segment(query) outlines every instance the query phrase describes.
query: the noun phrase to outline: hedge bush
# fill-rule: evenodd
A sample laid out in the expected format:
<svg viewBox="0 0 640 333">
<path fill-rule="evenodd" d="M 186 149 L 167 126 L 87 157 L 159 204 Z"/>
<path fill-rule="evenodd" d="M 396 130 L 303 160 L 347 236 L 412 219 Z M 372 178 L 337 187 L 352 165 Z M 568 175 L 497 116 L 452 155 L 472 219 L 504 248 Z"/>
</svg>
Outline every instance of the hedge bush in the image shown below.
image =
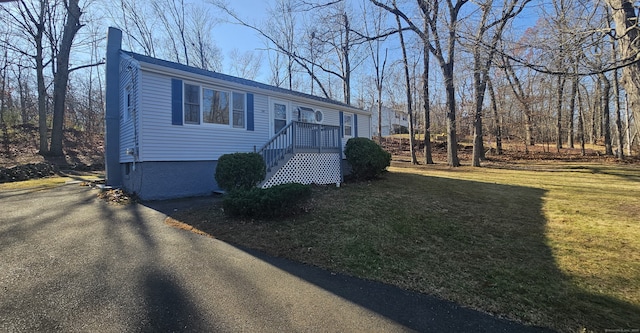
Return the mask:
<svg viewBox="0 0 640 333">
<path fill-rule="evenodd" d="M 223 155 L 219 158 L 215 174 L 215 179 L 220 188 L 228 192 L 241 189 L 247 190 L 253 188 L 265 178 L 266 174 L 266 166 L 262 156 L 256 153 L 235 153 Z"/>
<path fill-rule="evenodd" d="M 390 164 L 391 158 L 391 154 L 382 149 L 376 142 L 366 138 L 352 138 L 347 141 L 345 148 L 345 156 L 352 168 L 350 177 L 356 180 L 367 180 L 377 178 L 384 172 Z"/>
<path fill-rule="evenodd" d="M 255 218 L 268 218 L 285 216 L 295 214 L 301 210 L 301 206 L 311 195 L 311 186 L 297 183 L 289 183 L 271 187 L 266 189 L 254 188 L 246 190 L 236 190 L 229 193 L 223 198 L 223 206 L 225 213 L 231 216 L 237 216 Z"/>
</svg>

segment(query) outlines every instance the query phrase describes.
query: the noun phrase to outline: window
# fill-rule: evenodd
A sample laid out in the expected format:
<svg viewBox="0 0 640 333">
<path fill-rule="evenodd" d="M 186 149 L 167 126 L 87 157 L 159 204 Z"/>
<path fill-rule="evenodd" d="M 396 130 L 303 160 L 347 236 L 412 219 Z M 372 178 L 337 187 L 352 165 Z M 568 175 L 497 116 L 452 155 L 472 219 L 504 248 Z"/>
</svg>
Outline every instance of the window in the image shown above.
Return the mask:
<svg viewBox="0 0 640 333">
<path fill-rule="evenodd" d="M 302 122 L 309 123 L 315 123 L 315 113 L 313 109 L 306 107 L 298 107 L 297 109 L 298 113 L 297 116 L 297 120 Z"/>
<path fill-rule="evenodd" d="M 134 110 L 134 103 L 132 94 L 131 87 L 127 87 L 126 92 L 126 100 L 125 102 L 126 104 L 124 112 L 124 119 L 127 120 L 131 120 Z"/>
<path fill-rule="evenodd" d="M 288 107 L 284 104 L 276 103 L 273 104 L 274 116 L 274 133 L 277 133 L 286 126 L 287 120 L 287 113 L 286 108 Z"/>
<path fill-rule="evenodd" d="M 229 123 L 229 93 L 211 89 L 203 88 L 203 123 L 223 124 L 228 125 Z"/>
<path fill-rule="evenodd" d="M 245 94 L 241 93 L 233 92 L 232 96 L 233 100 L 233 127 L 238 128 L 244 128 L 245 108 Z"/>
<path fill-rule="evenodd" d="M 200 87 L 195 85 L 185 84 L 184 87 L 184 119 L 185 123 L 190 124 L 200 124 Z"/>
<path fill-rule="evenodd" d="M 322 123 L 323 118 L 323 114 L 321 111 L 306 107 L 298 107 L 294 112 L 293 118 L 298 121 L 308 123 Z"/>
<path fill-rule="evenodd" d="M 349 114 L 344 114 L 343 116 L 343 120 L 344 136 L 352 136 L 352 121 L 353 115 Z"/>
<path fill-rule="evenodd" d="M 239 92 L 226 91 L 199 85 L 184 83 L 184 92 L 183 115 L 185 124 L 214 124 L 230 126 L 237 128 L 245 128 L 245 121 L 247 109 L 247 103 L 246 98 L 247 94 Z"/>
</svg>

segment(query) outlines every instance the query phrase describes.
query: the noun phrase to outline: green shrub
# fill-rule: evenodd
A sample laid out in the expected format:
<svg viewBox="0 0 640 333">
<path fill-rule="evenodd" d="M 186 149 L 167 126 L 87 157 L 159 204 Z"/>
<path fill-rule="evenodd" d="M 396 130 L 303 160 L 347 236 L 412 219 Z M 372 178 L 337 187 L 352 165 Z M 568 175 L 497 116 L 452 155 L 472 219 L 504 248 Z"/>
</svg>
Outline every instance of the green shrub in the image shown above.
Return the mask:
<svg viewBox="0 0 640 333">
<path fill-rule="evenodd" d="M 236 190 L 229 193 L 223 198 L 223 206 L 225 213 L 231 216 L 238 216 L 254 218 L 268 218 L 285 216 L 295 214 L 301 210 L 301 206 L 311 195 L 311 186 L 297 183 L 289 183 L 271 187 L 266 189 L 254 188 L 246 190 Z"/>
<path fill-rule="evenodd" d="M 352 168 L 350 176 L 351 177 L 356 180 L 367 180 L 379 177 L 386 169 L 390 164 L 391 158 L 391 154 L 382 149 L 376 142 L 366 138 L 352 138 L 347 141 L 345 148 L 345 156 Z"/>
<path fill-rule="evenodd" d="M 235 153 L 223 155 L 219 158 L 215 174 L 215 179 L 220 188 L 228 192 L 239 189 L 249 189 L 253 188 L 265 178 L 266 174 L 266 165 L 261 155 L 254 153 Z"/>
</svg>

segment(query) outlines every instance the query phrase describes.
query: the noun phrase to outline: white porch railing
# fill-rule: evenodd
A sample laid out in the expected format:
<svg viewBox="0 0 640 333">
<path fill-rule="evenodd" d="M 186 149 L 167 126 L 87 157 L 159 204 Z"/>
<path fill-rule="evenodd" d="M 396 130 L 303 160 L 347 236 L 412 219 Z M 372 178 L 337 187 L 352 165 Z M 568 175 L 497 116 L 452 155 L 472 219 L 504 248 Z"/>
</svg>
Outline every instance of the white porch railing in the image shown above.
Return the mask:
<svg viewBox="0 0 640 333">
<path fill-rule="evenodd" d="M 342 139 L 340 127 L 338 126 L 315 124 L 293 121 L 280 130 L 279 132 L 257 151 L 263 158 L 266 164 L 267 172 L 271 172 L 271 169 L 282 161 L 296 153 L 341 153 L 342 147 Z"/>
</svg>

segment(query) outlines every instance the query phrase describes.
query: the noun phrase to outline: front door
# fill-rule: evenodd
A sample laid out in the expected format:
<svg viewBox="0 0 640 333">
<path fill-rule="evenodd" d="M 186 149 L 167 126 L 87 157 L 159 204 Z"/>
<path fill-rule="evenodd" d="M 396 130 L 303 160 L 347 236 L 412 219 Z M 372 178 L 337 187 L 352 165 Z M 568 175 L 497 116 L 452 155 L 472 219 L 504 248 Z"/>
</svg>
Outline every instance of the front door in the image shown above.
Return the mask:
<svg viewBox="0 0 640 333">
<path fill-rule="evenodd" d="M 289 112 L 288 107 L 288 103 L 281 101 L 273 101 L 272 104 L 273 134 L 277 133 L 283 128 L 287 125 L 288 114 Z"/>
</svg>

